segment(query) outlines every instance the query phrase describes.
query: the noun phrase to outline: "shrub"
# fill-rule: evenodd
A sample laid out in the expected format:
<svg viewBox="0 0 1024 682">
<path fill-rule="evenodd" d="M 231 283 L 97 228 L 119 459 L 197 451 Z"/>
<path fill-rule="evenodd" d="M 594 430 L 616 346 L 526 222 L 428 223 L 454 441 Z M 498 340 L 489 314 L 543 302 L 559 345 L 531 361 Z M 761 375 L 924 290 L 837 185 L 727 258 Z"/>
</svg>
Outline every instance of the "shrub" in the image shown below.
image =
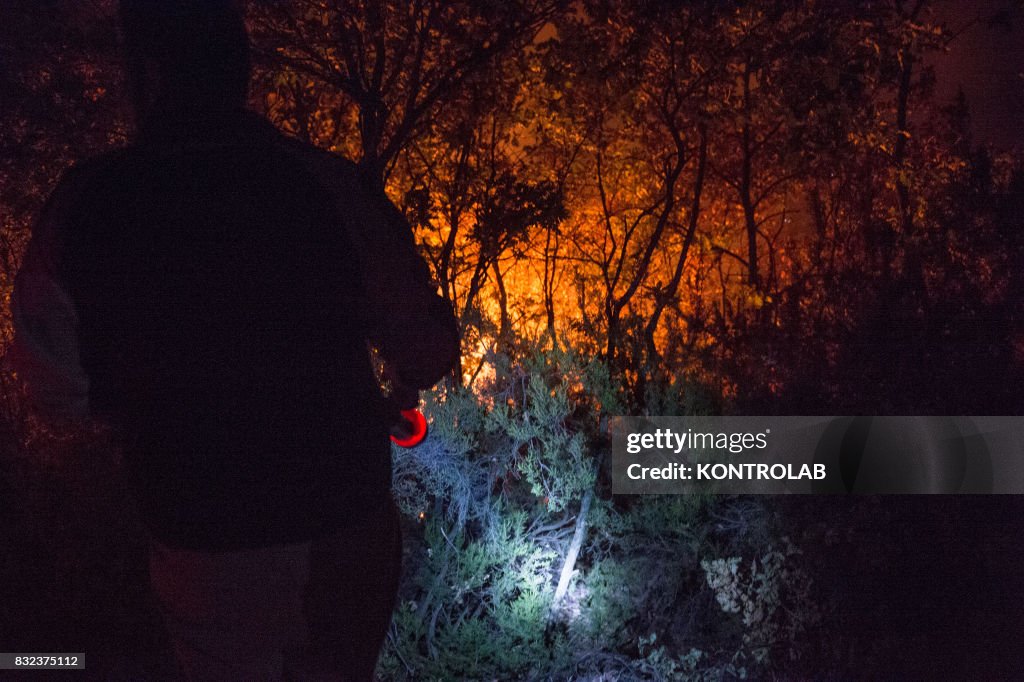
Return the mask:
<svg viewBox="0 0 1024 682">
<path fill-rule="evenodd" d="M 425 409 L 432 423 L 431 436 L 418 449 L 395 449 L 395 496 L 407 519 L 405 579 L 380 671 L 385 679 L 717 679 L 741 677 L 771 665 L 771 655 L 751 656 L 754 644 L 718 607 L 700 560 L 724 550 L 763 553 L 768 573 L 760 590 L 787 591 L 783 584 L 791 576 L 765 543 L 774 538 L 764 506 L 749 501 L 695 496 L 611 497 L 599 473 L 610 446 L 606 430 L 607 415 L 644 410 L 644 405 L 630 405 L 601 361 L 574 352 L 533 350 L 518 359 L 489 355 L 489 378 L 470 388 L 447 388 L 431 396 Z M 682 382 L 646 386 L 646 400 L 659 414 L 695 412 L 701 392 Z M 772 636 L 785 637 L 790 632 L 773 611 L 757 623 L 778 625 Z M 572 571 L 564 597 L 555 604 L 556 585 L 563 571 Z M 582 531 L 579 559 L 566 567 L 571 542 Z M 773 605 L 771 594 L 752 591 L 763 611 Z"/>
</svg>

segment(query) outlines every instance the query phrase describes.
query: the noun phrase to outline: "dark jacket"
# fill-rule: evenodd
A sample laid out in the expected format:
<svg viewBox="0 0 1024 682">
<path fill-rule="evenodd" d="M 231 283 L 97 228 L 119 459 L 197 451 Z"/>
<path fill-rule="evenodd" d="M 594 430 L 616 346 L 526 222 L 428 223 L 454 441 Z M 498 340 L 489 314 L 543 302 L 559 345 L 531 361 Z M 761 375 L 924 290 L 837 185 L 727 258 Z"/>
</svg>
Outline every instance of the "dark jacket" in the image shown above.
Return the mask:
<svg viewBox="0 0 1024 682">
<path fill-rule="evenodd" d="M 167 544 L 200 549 L 226 549 L 302 541 L 335 529 L 379 507 L 390 486 L 389 418 L 371 368 L 367 344 L 375 346 L 405 384 L 425 389 L 440 379 L 457 360 L 458 340 L 453 314 L 435 291 L 407 224 L 390 202 L 366 188 L 351 163 L 288 138 L 251 113 L 233 110 L 214 113 L 167 112 L 144 128 L 137 143 L 71 169 L 55 191 L 36 229 L 17 280 L 12 305 L 16 327 L 14 360 L 40 403 L 59 413 L 89 412 L 115 425 L 125 438 L 125 460 L 144 514 L 155 536 Z"/>
</svg>

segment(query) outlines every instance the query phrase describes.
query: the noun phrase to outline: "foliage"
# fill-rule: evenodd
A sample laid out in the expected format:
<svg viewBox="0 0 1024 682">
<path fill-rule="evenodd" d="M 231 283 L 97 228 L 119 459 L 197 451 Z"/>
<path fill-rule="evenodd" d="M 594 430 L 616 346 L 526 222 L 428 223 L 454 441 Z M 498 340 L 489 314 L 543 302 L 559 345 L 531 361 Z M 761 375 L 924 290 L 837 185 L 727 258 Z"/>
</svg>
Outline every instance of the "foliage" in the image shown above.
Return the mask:
<svg viewBox="0 0 1024 682">
<path fill-rule="evenodd" d="M 705 582 L 700 560 L 724 547 L 756 552 L 774 561 L 770 514 L 760 505 L 696 496 L 674 496 L 624 500 L 607 497 L 600 476 L 602 454 L 608 447 L 603 418 L 609 405 L 616 412 L 623 406 L 603 363 L 575 352 L 537 349 L 517 359 L 493 356 L 494 376 L 473 389 L 449 389 L 434 396 L 427 409 L 433 423 L 430 438 L 415 450 L 395 450 L 395 493 L 409 524 L 406 578 L 381 671 L 389 679 L 585 679 L 613 673 L 620 679 L 714 679 L 742 674 L 735 659 L 748 644 L 731 628 L 702 632 L 706 619 L 715 617 L 711 589 Z M 555 587 L 584 499 L 597 485 L 599 494 L 588 511 L 586 538 L 564 601 L 554 604 Z M 678 384 L 664 387 L 659 410 L 671 400 L 686 407 L 688 391 Z M 767 569 L 772 590 L 790 590 L 789 574 L 773 563 Z M 773 659 L 767 653 L 743 663 L 747 672 L 769 669 Z M 772 630 L 771 635 L 781 642 L 797 630 Z M 720 531 L 708 531 L 705 518 L 718 518 Z"/>
<path fill-rule="evenodd" d="M 809 627 L 815 624 L 817 618 L 816 607 L 811 597 L 810 577 L 803 570 L 792 567 L 793 559 L 801 553 L 784 537 L 784 549 L 769 548 L 759 559 L 752 559 L 747 567 L 738 556 L 725 559 L 702 560 L 701 565 L 705 572 L 708 584 L 723 612 L 737 614 L 744 626 L 742 657 L 760 665 L 768 660 L 773 650 L 780 649 L 791 658 L 799 657 L 799 647 L 792 646 L 808 633 Z"/>
</svg>

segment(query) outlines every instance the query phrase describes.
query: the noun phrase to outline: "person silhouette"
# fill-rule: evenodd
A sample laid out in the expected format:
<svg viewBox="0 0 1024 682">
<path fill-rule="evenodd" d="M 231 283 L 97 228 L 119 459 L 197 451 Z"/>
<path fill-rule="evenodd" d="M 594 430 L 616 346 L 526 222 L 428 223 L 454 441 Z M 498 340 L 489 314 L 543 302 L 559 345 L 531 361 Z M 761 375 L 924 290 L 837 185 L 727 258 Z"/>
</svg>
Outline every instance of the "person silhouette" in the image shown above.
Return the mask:
<svg viewBox="0 0 1024 682">
<path fill-rule="evenodd" d="M 120 11 L 137 132 L 130 145 L 76 165 L 64 174 L 39 218 L 15 282 L 12 311 L 16 334 L 10 356 L 38 408 L 56 418 L 98 418 L 112 425 L 122 438 L 127 477 L 151 537 L 150 580 L 184 676 L 189 679 L 371 679 L 396 598 L 402 551 L 398 518 L 390 491 L 390 410 L 381 394 L 367 345 L 377 350 L 398 393 L 410 403 L 458 364 L 459 340 L 454 314 L 437 292 L 402 214 L 348 161 L 288 137 L 245 107 L 250 69 L 248 40 L 242 16 L 230 0 L 122 0 Z"/>
</svg>

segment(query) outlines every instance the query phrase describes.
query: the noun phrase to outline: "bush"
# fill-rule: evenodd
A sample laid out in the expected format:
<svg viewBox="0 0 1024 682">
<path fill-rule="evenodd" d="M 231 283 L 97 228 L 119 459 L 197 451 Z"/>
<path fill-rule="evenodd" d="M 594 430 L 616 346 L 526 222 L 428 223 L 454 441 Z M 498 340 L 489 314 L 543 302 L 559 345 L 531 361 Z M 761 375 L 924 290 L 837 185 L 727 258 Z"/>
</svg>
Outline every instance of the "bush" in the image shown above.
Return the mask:
<svg viewBox="0 0 1024 682">
<path fill-rule="evenodd" d="M 764 506 L 747 500 L 690 496 L 612 497 L 601 474 L 610 446 L 606 428 L 608 414 L 642 411 L 644 406 L 629 405 L 602 362 L 570 351 L 531 351 L 519 360 L 489 355 L 488 379 L 471 388 L 442 389 L 425 406 L 432 423 L 431 436 L 418 449 L 395 449 L 395 496 L 407 519 L 405 575 L 398 608 L 379 672 L 387 679 L 730 679 L 769 669 L 774 650 L 755 647 L 746 629 L 721 613 L 700 560 L 723 552 L 763 554 L 771 594 L 754 591 L 761 609 L 775 609 L 772 594 L 786 593 L 790 554 L 773 552 L 774 528 Z M 646 400 L 659 414 L 694 413 L 699 392 L 684 382 L 646 387 Z M 791 634 L 779 611 L 773 610 L 756 622 L 780 638 Z M 569 578 L 565 594 L 556 602 L 557 584 L 563 573 Z M 573 537 L 582 538 L 578 559 L 571 561 Z"/>
</svg>

